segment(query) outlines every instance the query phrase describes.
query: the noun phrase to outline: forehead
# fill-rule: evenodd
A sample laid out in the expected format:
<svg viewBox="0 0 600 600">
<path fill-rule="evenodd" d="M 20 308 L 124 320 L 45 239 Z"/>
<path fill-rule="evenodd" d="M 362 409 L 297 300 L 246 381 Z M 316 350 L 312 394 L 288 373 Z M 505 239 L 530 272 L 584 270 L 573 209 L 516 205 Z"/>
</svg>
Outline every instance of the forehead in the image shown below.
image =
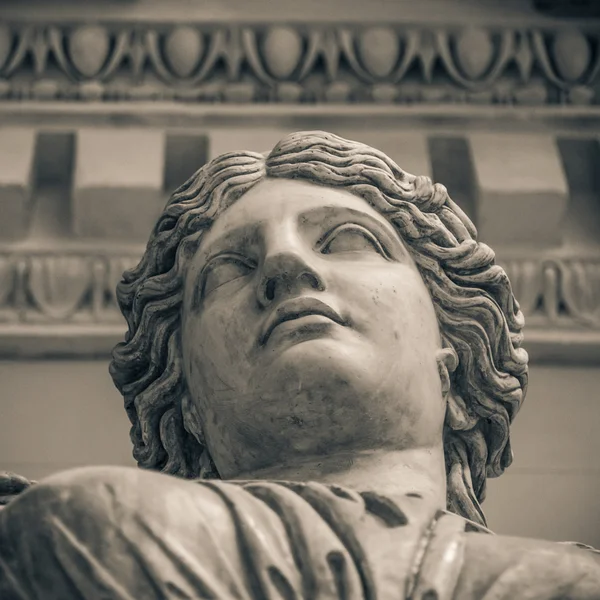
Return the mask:
<svg viewBox="0 0 600 600">
<path fill-rule="evenodd" d="M 309 222 L 314 218 L 317 222 L 326 220 L 328 214 L 335 215 L 345 211 L 351 214 L 362 214 L 391 227 L 387 220 L 363 199 L 346 190 L 319 185 L 306 181 L 267 178 L 252 188 L 239 199 L 218 216 L 202 243 L 203 248 L 209 246 L 216 240 L 244 227 L 255 228 L 262 223 L 279 222 L 289 219 L 305 220 Z"/>
</svg>

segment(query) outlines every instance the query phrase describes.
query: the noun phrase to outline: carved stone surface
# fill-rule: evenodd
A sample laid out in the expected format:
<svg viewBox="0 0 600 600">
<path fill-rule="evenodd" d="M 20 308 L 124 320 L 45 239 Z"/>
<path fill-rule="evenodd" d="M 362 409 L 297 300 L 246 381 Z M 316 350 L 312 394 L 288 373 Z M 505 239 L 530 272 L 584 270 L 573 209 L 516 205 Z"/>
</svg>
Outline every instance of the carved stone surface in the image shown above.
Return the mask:
<svg viewBox="0 0 600 600">
<path fill-rule="evenodd" d="M 139 260 L 139 254 L 125 255 L 100 253 L 96 252 L 84 253 L 80 251 L 58 254 L 43 252 L 0 254 L 0 323 L 101 323 L 120 323 L 121 319 L 116 302 L 115 289 L 123 270 L 136 264 Z"/>
<path fill-rule="evenodd" d="M 482 509 L 487 478 L 501 475 L 512 461 L 509 428 L 523 401 L 528 381 L 527 354 L 522 348 L 524 319 L 505 274 L 488 246 L 478 242 L 475 227 L 441 185 L 403 171 L 381 151 L 321 131 L 286 135 L 270 153 L 234 152 L 211 161 L 174 193 L 155 227 L 139 264 L 125 273 L 116 293 L 129 330 L 114 350 L 110 373 L 124 398 L 136 460 L 145 471 L 119 468 L 82 469 L 56 475 L 26 490 L 0 511 L 0 596 L 8 597 L 340 598 L 550 598 L 565 594 L 576 600 L 597 598 L 600 593 L 600 553 L 588 547 L 490 535 Z M 545 292 L 564 279 L 566 304 L 588 314 L 594 301 L 577 287 L 582 268 L 575 262 L 566 278 L 557 265 L 544 265 L 540 285 Z M 11 475 L 0 478 L 0 496 L 20 493 L 24 483 Z M 521 282 L 537 270 L 513 268 Z M 66 277 L 77 272 L 68 262 L 60 264 Z"/>
<path fill-rule="evenodd" d="M 14 22 L 0 27 L 0 96 L 7 100 L 109 101 L 164 100 L 199 103 L 315 103 L 452 103 L 537 105 L 550 104 L 590 105 L 598 103 L 598 75 L 600 60 L 593 50 L 599 36 L 596 28 L 536 26 L 435 26 L 430 23 L 398 23 L 330 25 L 308 23 L 284 25 L 275 23 L 247 24 L 212 23 L 118 24 L 100 21 L 69 25 Z"/>
</svg>

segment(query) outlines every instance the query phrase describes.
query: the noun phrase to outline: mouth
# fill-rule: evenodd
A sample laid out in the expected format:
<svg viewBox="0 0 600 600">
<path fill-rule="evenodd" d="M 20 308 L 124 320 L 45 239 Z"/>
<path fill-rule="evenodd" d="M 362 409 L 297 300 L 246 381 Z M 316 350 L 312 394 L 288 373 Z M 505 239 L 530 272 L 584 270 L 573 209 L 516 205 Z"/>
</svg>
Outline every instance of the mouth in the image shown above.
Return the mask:
<svg viewBox="0 0 600 600">
<path fill-rule="evenodd" d="M 259 343 L 261 346 L 266 344 L 274 329 L 282 323 L 298 319 L 309 316 L 319 316 L 324 317 L 342 326 L 347 326 L 347 322 L 333 309 L 323 302 L 314 298 L 305 297 L 303 298 L 297 298 L 283 303 L 270 315 L 259 339 Z"/>
</svg>

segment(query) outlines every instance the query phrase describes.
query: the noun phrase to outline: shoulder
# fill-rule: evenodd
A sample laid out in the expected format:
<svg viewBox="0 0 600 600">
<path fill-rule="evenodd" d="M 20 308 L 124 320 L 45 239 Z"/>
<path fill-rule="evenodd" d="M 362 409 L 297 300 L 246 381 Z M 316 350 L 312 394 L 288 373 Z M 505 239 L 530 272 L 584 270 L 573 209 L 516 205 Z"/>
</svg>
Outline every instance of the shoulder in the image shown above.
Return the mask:
<svg viewBox="0 0 600 600">
<path fill-rule="evenodd" d="M 560 543 L 524 538 L 496 535 L 488 529 L 446 511 L 439 511 L 424 536 L 420 555 L 415 563 L 414 575 L 408 597 L 454 597 L 466 600 L 472 598 L 512 599 L 522 597 L 526 589 L 528 598 L 568 597 L 572 600 L 590 600 L 600 598 L 600 552 L 586 545 L 574 543 Z"/>
<path fill-rule="evenodd" d="M 464 564 L 458 584 L 459 597 L 492 597 L 499 600 L 519 597 L 526 588 L 530 598 L 562 597 L 566 593 L 571 600 L 586 600 L 600 597 L 600 552 L 589 546 L 576 543 L 561 543 L 532 539 L 497 535 L 485 536 L 475 533 L 465 534 Z"/>
</svg>

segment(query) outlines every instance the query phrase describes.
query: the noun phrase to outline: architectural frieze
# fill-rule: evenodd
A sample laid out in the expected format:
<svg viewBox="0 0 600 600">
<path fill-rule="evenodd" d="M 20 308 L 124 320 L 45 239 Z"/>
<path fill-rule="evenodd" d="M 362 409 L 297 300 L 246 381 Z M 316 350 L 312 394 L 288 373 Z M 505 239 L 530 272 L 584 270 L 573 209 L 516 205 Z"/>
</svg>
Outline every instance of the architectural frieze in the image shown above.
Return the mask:
<svg viewBox="0 0 600 600">
<path fill-rule="evenodd" d="M 136 266 L 144 249 L 138 247 L 109 249 L 99 247 L 91 249 L 41 250 L 5 250 L 0 252 L 0 354 L 15 351 L 27 356 L 79 353 L 106 355 L 123 334 L 125 326 L 115 300 L 115 288 L 124 270 Z M 498 259 L 508 274 L 527 321 L 524 347 L 528 349 L 528 339 L 535 345 L 532 358 L 545 357 L 558 340 L 561 347 L 573 349 L 573 345 L 593 346 L 590 359 L 596 360 L 600 354 L 600 256 L 545 257 Z M 74 340 L 74 345 L 65 344 L 65 340 Z M 62 343 L 56 344 L 56 337 L 62 338 Z"/>
<path fill-rule="evenodd" d="M 165 102 L 213 104 L 317 104 L 446 104 L 538 106 L 545 105 L 591 106 L 600 103 L 597 75 L 600 70 L 600 54 L 596 51 L 600 33 L 597 28 L 560 23 L 555 25 L 479 25 L 466 28 L 456 24 L 406 23 L 331 24 L 291 23 L 172 23 L 74 22 L 43 24 L 16 20 L 0 25 L 0 97 L 1 101 L 120 102 Z"/>
</svg>

